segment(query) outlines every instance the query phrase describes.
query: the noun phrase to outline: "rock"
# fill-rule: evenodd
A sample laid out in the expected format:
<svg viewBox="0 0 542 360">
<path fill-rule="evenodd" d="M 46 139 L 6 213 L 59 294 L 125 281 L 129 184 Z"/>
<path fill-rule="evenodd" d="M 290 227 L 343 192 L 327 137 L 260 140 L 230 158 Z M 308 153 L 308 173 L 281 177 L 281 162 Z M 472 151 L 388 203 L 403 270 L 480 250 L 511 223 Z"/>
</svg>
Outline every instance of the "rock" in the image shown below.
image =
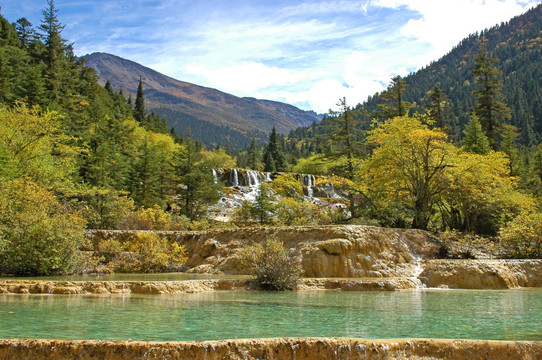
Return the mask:
<svg viewBox="0 0 542 360">
<path fill-rule="evenodd" d="M 351 251 L 352 247 L 352 243 L 346 239 L 332 239 L 330 240 L 320 241 L 315 243 L 314 245 L 330 255 L 334 255 L 347 254 Z"/>
<path fill-rule="evenodd" d="M 418 259 L 433 259 L 439 251 L 439 245 L 433 241 L 429 233 L 420 230 L 390 229 L 368 226 L 357 226 L 351 225 L 333 226 L 261 227 L 234 229 L 219 229 L 191 232 L 159 232 L 159 234 L 186 247 L 188 258 L 186 265 L 190 273 L 239 274 L 247 274 L 248 270 L 239 257 L 240 250 L 245 246 L 275 237 L 283 241 L 285 246 L 298 258 L 303 270 L 303 275 L 307 277 L 365 277 L 369 276 L 386 277 L 394 276 L 403 277 L 413 276 Z M 132 231 L 94 231 L 87 233 L 92 243 L 96 245 L 106 239 L 116 239 L 120 241 L 126 241 L 140 232 Z"/>
<path fill-rule="evenodd" d="M 542 342 L 524 341 L 515 342 L 507 341 L 404 339 L 371 340 L 343 338 L 276 338 L 270 339 L 226 340 L 214 341 L 180 342 L 89 341 L 51 340 L 7 339 L 0 340 L 0 360 L 7 359 L 106 359 L 112 360 L 123 359 L 279 359 L 302 359 L 324 360 L 329 359 L 366 359 L 370 360 L 383 359 L 437 360 L 482 359 L 503 360 L 514 359 L 542 359 Z"/>
<path fill-rule="evenodd" d="M 430 260 L 426 265 L 419 278 L 427 287 L 438 287 L 447 286 L 448 288 L 475 289 L 501 289 L 521 287 L 537 287 L 542 286 L 542 260 Z"/>
</svg>

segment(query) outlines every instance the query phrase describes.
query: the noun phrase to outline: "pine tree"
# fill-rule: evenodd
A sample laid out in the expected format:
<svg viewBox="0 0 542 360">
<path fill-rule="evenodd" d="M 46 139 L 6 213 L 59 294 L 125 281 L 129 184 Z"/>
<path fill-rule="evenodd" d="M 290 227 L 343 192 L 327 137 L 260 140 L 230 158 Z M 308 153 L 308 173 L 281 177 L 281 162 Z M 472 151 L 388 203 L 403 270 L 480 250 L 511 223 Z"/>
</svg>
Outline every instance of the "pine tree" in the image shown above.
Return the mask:
<svg viewBox="0 0 542 360">
<path fill-rule="evenodd" d="M 481 48 L 475 59 L 473 71 L 473 75 L 478 88 L 473 91 L 473 95 L 476 97 L 475 112 L 479 117 L 481 125 L 487 136 L 492 148 L 497 150 L 498 146 L 499 132 L 503 126 L 503 121 L 510 118 L 510 110 L 504 103 L 500 101 L 501 97 L 502 82 L 499 78 L 502 74 L 496 67 L 498 60 L 490 56 L 484 43 Z"/>
<path fill-rule="evenodd" d="M 278 135 L 274 126 L 273 127 L 270 136 L 269 141 L 266 147 L 264 155 L 264 171 L 277 172 L 281 172 L 286 170 L 286 165 L 284 155 L 280 144 Z"/>
<path fill-rule="evenodd" d="M 346 166 L 342 175 L 351 180 L 354 178 L 355 169 L 354 165 L 355 159 L 361 155 L 362 150 L 359 141 L 357 141 L 358 133 L 356 126 L 356 118 L 352 109 L 348 105 L 344 97 L 336 104 L 341 109 L 337 112 L 331 111 L 324 126 L 327 132 L 319 137 L 324 141 L 327 150 L 325 154 L 327 158 L 332 160 L 345 159 Z"/>
<path fill-rule="evenodd" d="M 464 138 L 462 143 L 465 150 L 472 153 L 478 154 L 485 155 L 489 153 L 491 149 L 487 137 L 483 131 L 482 127 L 476 114 L 473 114 L 469 123 L 464 131 Z"/>
<path fill-rule="evenodd" d="M 134 112 L 133 112 L 135 120 L 142 124 L 145 122 L 146 116 L 145 104 L 143 87 L 142 86 L 142 82 L 141 77 L 139 80 L 137 92 L 135 102 Z"/>
<path fill-rule="evenodd" d="M 178 154 L 178 158 L 175 166 L 178 182 L 182 184 L 179 194 L 180 207 L 183 214 L 191 219 L 197 219 L 205 215 L 208 208 L 219 200 L 221 196 L 221 190 L 223 186 L 222 182 L 215 183 L 211 168 L 207 167 L 203 158 L 201 144 L 191 138 L 191 131 L 189 127 L 183 141 L 184 146 L 182 151 Z"/>
<path fill-rule="evenodd" d="M 55 7 L 53 0 L 47 0 L 48 8 L 43 11 L 43 19 L 39 28 L 45 41 L 46 51 L 45 58 L 46 70 L 45 77 L 49 94 L 49 98 L 54 102 L 60 101 L 61 95 L 60 90 L 62 86 L 61 72 L 63 71 L 63 64 L 66 60 L 65 51 L 67 47 L 66 42 L 61 35 L 65 26 L 60 23 L 57 16 L 58 11 Z"/>
<path fill-rule="evenodd" d="M 21 17 L 23 18 L 18 19 L 14 25 L 17 33 L 18 38 L 22 46 L 25 48 L 29 47 L 31 42 L 35 39 L 36 33 L 34 29 L 33 30 L 32 25 L 25 17 Z"/>
<path fill-rule="evenodd" d="M 401 76 L 396 76 L 391 79 L 391 82 L 386 91 L 382 92 L 380 95 L 380 99 L 386 103 L 377 105 L 381 109 L 375 111 L 374 114 L 377 118 L 386 119 L 407 115 L 409 111 L 411 104 L 403 100 L 403 94 L 408 86 Z"/>
<path fill-rule="evenodd" d="M 259 159 L 259 155 L 257 143 L 255 138 L 252 138 L 251 143 L 248 150 L 248 164 L 247 164 L 249 169 L 257 170 L 258 169 Z"/>
<path fill-rule="evenodd" d="M 449 125 L 449 121 L 446 116 L 446 112 L 448 105 L 449 101 L 445 93 L 436 85 L 435 85 L 433 89 L 427 93 L 428 105 L 427 103 L 426 108 L 431 119 L 435 121 L 435 126 L 443 130 L 449 134 L 450 130 Z"/>
<path fill-rule="evenodd" d="M 518 176 L 522 171 L 523 166 L 523 162 L 518 149 L 515 144 L 516 139 L 518 136 L 517 130 L 514 126 L 508 125 L 504 125 L 501 146 L 501 151 L 505 153 L 508 157 L 509 161 L 509 168 L 511 176 Z"/>
</svg>

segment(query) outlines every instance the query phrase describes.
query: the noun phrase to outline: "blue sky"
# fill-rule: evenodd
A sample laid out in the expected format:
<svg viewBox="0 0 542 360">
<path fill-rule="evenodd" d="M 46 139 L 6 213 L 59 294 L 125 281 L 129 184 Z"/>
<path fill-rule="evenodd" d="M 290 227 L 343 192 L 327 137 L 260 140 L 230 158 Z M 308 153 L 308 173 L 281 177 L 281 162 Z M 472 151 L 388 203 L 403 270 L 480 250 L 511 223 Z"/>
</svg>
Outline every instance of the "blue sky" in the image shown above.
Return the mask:
<svg viewBox="0 0 542 360">
<path fill-rule="evenodd" d="M 177 79 L 218 89 L 236 95 L 281 101 L 322 113 L 332 108 L 343 95 L 351 106 L 364 101 L 370 95 L 385 88 L 393 75 L 406 75 L 438 59 L 469 34 L 508 20 L 537 4 L 541 0 L 401 0 L 313 1 L 174 0 L 55 0 L 59 19 L 66 26 L 62 36 L 75 44 L 76 55 L 82 55 L 94 52 L 106 52 L 132 60 Z M 39 25 L 47 0 L 0 0 L 1 14 L 12 22 L 24 16 L 35 26 Z"/>
</svg>

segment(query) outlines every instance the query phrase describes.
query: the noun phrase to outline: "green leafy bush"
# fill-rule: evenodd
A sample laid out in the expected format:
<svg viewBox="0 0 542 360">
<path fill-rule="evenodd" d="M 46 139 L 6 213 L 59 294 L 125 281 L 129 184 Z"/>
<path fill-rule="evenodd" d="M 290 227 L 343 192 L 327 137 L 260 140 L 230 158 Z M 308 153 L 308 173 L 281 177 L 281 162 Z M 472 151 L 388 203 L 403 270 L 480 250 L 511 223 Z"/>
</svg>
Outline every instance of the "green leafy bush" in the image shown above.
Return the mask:
<svg viewBox="0 0 542 360">
<path fill-rule="evenodd" d="M 253 277 L 252 282 L 253 287 L 262 290 L 291 290 L 295 288 L 300 276 L 301 270 L 296 258 L 289 253 L 280 240 L 273 238 L 271 239 L 266 239 L 263 243 L 259 243 L 254 245 L 245 247 L 242 251 L 242 260 L 248 266 L 250 273 Z"/>
<path fill-rule="evenodd" d="M 502 244 L 509 252 L 509 257 L 522 258 L 542 258 L 542 213 L 533 212 L 531 213 L 525 213 L 521 214 L 509 222 L 501 228 L 500 233 Z"/>
<path fill-rule="evenodd" d="M 78 215 L 67 210 L 52 193 L 29 180 L 20 179 L 0 183 L 0 272 L 5 273 L 27 275 L 46 275 L 70 272 L 77 264 L 80 244 L 84 241 L 84 235 L 85 221 Z"/>
</svg>

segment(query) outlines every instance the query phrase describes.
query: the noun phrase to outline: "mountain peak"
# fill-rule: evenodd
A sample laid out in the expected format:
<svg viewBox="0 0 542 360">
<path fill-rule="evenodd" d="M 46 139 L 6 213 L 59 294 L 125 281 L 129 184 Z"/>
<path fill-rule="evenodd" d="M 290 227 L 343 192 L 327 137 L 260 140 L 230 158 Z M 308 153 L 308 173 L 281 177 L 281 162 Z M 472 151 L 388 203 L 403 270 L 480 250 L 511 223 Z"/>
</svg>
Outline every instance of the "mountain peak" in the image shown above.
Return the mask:
<svg viewBox="0 0 542 360">
<path fill-rule="evenodd" d="M 147 109 L 166 117 L 169 127 L 173 127 L 179 133 L 184 133 L 189 126 L 195 137 L 207 144 L 224 143 L 228 136 L 232 146 L 243 146 L 249 143 L 252 137 L 265 141 L 268 133 L 274 125 L 281 134 L 301 126 L 307 126 L 320 121 L 321 117 L 314 112 L 301 110 L 292 105 L 269 100 L 261 100 L 249 97 L 242 98 L 213 89 L 177 80 L 137 63 L 108 53 L 97 52 L 84 56 L 89 67 L 94 68 L 102 86 L 108 80 L 114 88 L 135 94 L 140 77 L 147 102 Z M 218 136 L 209 134 L 218 132 Z"/>
</svg>

